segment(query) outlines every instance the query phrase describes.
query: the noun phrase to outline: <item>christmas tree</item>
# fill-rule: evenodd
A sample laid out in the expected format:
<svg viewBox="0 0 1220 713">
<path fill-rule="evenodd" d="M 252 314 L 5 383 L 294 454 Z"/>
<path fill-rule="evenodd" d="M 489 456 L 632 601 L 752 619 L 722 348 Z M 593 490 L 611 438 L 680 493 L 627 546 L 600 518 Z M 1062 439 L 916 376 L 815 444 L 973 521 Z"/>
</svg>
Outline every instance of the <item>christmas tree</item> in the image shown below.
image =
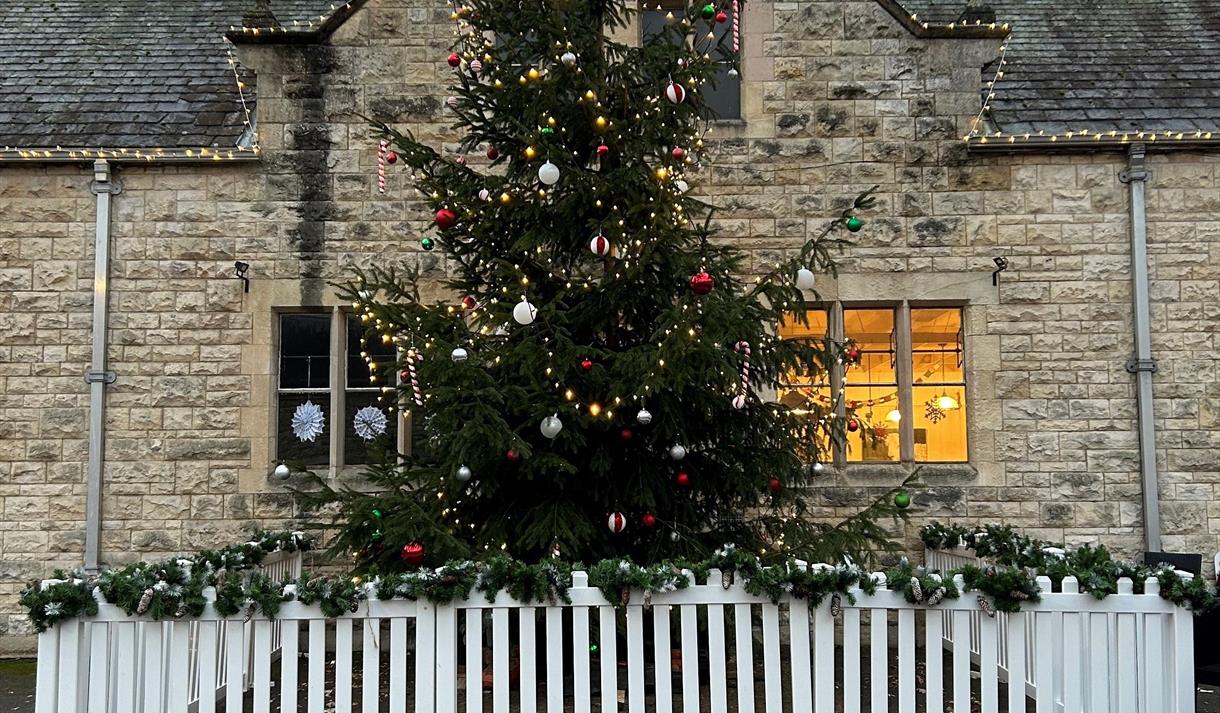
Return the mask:
<svg viewBox="0 0 1220 713">
<path fill-rule="evenodd" d="M 458 152 L 445 155 L 382 123 L 383 157 L 407 169 L 433 214 L 436 228 L 420 240 L 424 249 L 442 251 L 451 267 L 451 300 L 424 302 L 419 273 L 381 265 L 362 270 L 342 289 L 369 327 L 367 339 L 396 347 L 397 364 L 370 363 L 384 384 L 385 401 L 409 412 L 426 437 L 410 456 L 394 455 L 368 471 L 369 489 L 321 485 L 313 500 L 337 505 L 341 526 L 337 547 L 358 551 L 363 568 L 392 568 L 502 551 L 528 561 L 556 555 L 585 562 L 626 555 L 640 562 L 704 555 L 729 541 L 754 553 L 782 553 L 813 558 L 860 552 L 887 540 L 876 519 L 896 510 L 885 498 L 834 528 L 810 521 L 807 497 L 830 447 L 859 424 L 814 399 L 795 410 L 766 395 L 791 372 L 822 373 L 853 358 L 853 347 L 824 340 L 780 340 L 774 335 L 781 319 L 801 319 L 817 272 L 834 273 L 832 253 L 844 232 L 861 229 L 857 213 L 872 204 L 868 193 L 844 200 L 841 214 L 767 273 L 746 278 L 747 254 L 712 237 L 712 208 L 687 192 L 707 172 L 704 141 L 710 118 L 700 96 L 726 65 L 735 73 L 738 53 L 712 24 L 737 21 L 731 7 L 695 5 L 640 47 L 611 39 L 633 20 L 624 0 L 474 0 L 454 9 L 453 95 L 446 100 L 461 136 Z"/>
</svg>

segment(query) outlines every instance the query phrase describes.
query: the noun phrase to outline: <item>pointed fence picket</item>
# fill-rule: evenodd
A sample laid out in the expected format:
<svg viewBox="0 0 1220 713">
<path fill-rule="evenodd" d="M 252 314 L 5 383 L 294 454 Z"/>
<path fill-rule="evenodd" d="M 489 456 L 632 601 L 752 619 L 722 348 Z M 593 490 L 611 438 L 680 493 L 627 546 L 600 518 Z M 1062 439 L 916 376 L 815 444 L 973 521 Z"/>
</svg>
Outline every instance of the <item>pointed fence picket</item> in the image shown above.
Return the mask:
<svg viewBox="0 0 1220 713">
<path fill-rule="evenodd" d="M 96 617 L 63 622 L 40 636 L 37 712 L 168 713 L 374 712 L 421 713 L 463 711 L 516 712 L 782 712 L 974 710 L 973 698 L 982 711 L 1193 713 L 1191 614 L 1161 599 L 1154 579 L 1140 595 L 1123 579 L 1118 593 L 1101 601 L 1081 592 L 1070 577 L 1058 594 L 1042 579 L 1043 600 L 1007 617 L 985 615 L 971 594 L 929 608 L 910 604 L 881 579 L 877 593 L 803 600 L 785 596 L 774 602 L 748 593 L 742 583 L 713 571 L 707 583 L 667 592 L 629 592 L 625 606 L 614 606 L 577 571 L 568 603 L 519 602 L 502 592 L 489 602 L 480 595 L 448 604 L 370 598 L 337 619 L 327 619 L 316 605 L 286 602 L 274 622 L 258 616 L 219 617 L 210 603 L 199 620 L 160 622 L 129 616 L 103 602 Z M 193 702 L 189 682 L 215 680 L 222 670 L 230 681 L 250 680 L 249 689 L 203 687 Z M 979 644 L 972 652 L 971 626 Z"/>
</svg>

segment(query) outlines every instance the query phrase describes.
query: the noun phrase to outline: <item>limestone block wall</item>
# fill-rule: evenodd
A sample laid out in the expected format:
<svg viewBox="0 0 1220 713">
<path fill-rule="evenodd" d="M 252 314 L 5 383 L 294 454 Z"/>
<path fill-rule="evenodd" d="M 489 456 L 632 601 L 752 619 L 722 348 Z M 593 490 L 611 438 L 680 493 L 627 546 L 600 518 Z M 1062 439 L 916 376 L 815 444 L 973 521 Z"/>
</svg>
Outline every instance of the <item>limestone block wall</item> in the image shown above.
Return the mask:
<svg viewBox="0 0 1220 713">
<path fill-rule="evenodd" d="M 720 236 L 752 252 L 751 270 L 760 271 L 813 235 L 861 189 L 880 186 L 867 228 L 842 252 L 842 278 L 821 287 L 824 298 L 858 302 L 928 301 L 965 305 L 971 464 L 927 469 L 914 523 L 930 517 L 1012 522 L 1049 537 L 1105 541 L 1131 554 L 1141 549 L 1142 533 L 1133 380 L 1122 366 L 1132 352 L 1128 207 L 1122 154 L 971 155 L 960 139 L 978 108 L 979 68 L 995 56 L 997 40 L 918 40 L 872 1 L 793 3 L 751 0 L 744 20 L 743 121 L 716 125 L 709 142 L 716 160 L 692 183 L 720 209 Z M 442 3 L 371 0 L 324 46 L 243 46 L 240 60 L 257 71 L 261 162 L 196 165 L 130 164 L 116 169 L 125 190 L 114 199 L 109 355 L 119 380 L 107 393 L 103 558 L 114 563 L 231 542 L 256 526 L 282 525 L 300 515 L 282 483 L 272 482 L 274 370 L 273 317 L 277 309 L 336 305 L 331 286 L 353 264 L 391 260 L 418 265 L 439 279 L 448 270 L 443 257 L 418 248 L 427 220 L 401 172 L 391 170 L 387 196 L 376 193 L 375 143 L 361 115 L 387 119 L 450 151 L 456 144 L 443 108 L 451 27 Z M 82 559 L 91 294 L 94 199 L 86 166 L 0 165 L 0 510 L 0 652 L 29 644 L 15 598 L 21 582 Z M 1215 155 L 1152 155 L 1148 203 L 1162 518 L 1166 549 L 1207 553 L 1220 546 L 1220 508 L 1211 504 L 1219 481 L 1220 395 L 1215 354 L 1220 281 L 1220 188 Z M 867 465 L 835 471 L 818 491 L 819 517 L 840 517 L 905 475 L 901 467 Z M 251 292 L 232 276 L 235 259 L 250 263 Z M 990 283 L 996 255 L 1011 261 L 997 288 Z"/>
</svg>

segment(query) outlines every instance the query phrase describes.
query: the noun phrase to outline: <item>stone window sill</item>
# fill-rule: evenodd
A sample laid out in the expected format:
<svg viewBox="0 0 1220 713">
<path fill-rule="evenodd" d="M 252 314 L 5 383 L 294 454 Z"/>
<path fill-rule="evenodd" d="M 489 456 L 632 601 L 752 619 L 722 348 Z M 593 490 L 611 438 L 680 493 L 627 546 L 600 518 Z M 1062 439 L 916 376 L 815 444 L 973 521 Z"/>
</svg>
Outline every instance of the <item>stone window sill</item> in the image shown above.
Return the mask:
<svg viewBox="0 0 1220 713">
<path fill-rule="evenodd" d="M 977 468 L 969 463 L 934 463 L 912 464 L 886 463 L 849 463 L 838 467 L 828 467 L 825 473 L 841 475 L 854 484 L 869 485 L 883 485 L 900 482 L 918 470 L 920 482 L 926 485 L 970 484 L 976 481 L 978 474 Z"/>
</svg>

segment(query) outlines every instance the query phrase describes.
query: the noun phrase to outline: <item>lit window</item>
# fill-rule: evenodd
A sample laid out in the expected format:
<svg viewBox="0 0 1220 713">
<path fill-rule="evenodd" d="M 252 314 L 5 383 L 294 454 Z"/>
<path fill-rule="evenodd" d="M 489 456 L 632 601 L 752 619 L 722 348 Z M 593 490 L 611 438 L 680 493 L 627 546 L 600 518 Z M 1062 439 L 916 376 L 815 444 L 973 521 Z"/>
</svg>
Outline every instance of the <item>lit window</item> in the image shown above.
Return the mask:
<svg viewBox="0 0 1220 713">
<path fill-rule="evenodd" d="M 777 394 L 780 402 L 815 419 L 825 419 L 831 410 L 843 417 L 849 409 L 854 413 L 844 443 L 836 444 L 834 459 L 849 462 L 967 462 L 967 400 L 964 364 L 963 310 L 959 307 L 913 307 L 905 303 L 890 307 L 835 305 L 807 310 L 807 328 L 792 318 L 779 327 L 781 339 L 828 337 L 832 342 L 850 342 L 859 353 L 859 359 L 828 374 L 790 374 Z M 824 434 L 819 442 L 819 453 L 830 454 Z"/>
<path fill-rule="evenodd" d="M 286 314 L 279 315 L 279 326 L 276 453 L 277 461 L 316 466 L 358 465 L 368 463 L 377 447 L 398 448 L 399 415 L 381 391 L 383 374 L 392 372 L 395 355 L 395 347 L 372 337 L 362 346 L 363 326 L 359 319 L 342 313 L 324 314 Z M 376 380 L 369 378 L 374 375 L 366 358 L 377 365 Z M 341 338 L 333 338 L 337 329 Z"/>
<path fill-rule="evenodd" d="M 829 371 L 814 368 L 789 373 L 777 392 L 778 401 L 801 414 L 809 417 L 814 452 L 803 454 L 806 460 L 812 462 L 829 459 L 831 450 L 828 438 L 829 430 L 821 426 L 834 412 L 830 375 Z M 828 312 L 823 309 L 811 309 L 806 312 L 807 325 L 794 318 L 786 320 L 779 328 L 780 338 L 824 343 L 829 334 Z"/>
<path fill-rule="evenodd" d="M 714 80 L 699 89 L 701 104 L 708 110 L 707 117 L 713 119 L 741 119 L 741 76 L 732 76 L 727 62 L 718 67 Z M 660 0 L 660 2 L 645 2 L 641 15 L 642 35 L 645 44 L 661 36 L 669 41 L 676 41 L 677 37 L 671 33 L 665 33 L 666 15 L 671 13 L 677 22 L 686 15 L 686 4 L 678 0 Z M 701 48 L 709 43 L 705 38 L 710 28 L 714 35 L 710 52 L 714 59 L 724 59 L 729 47 L 728 39 L 731 34 L 732 22 L 717 23 L 699 18 L 689 36 L 697 39 Z"/>
</svg>

